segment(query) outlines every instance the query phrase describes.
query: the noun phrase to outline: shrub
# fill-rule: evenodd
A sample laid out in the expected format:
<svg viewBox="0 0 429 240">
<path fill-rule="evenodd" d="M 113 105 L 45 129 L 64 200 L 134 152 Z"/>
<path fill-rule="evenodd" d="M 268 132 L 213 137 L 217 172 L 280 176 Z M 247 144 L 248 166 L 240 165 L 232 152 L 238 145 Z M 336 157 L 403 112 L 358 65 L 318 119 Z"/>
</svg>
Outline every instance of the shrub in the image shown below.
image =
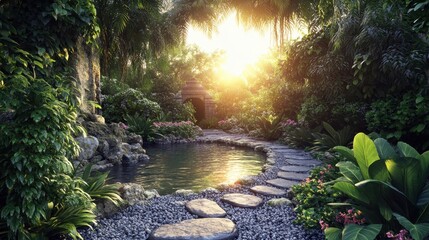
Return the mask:
<svg viewBox="0 0 429 240">
<path fill-rule="evenodd" d="M 222 120 L 218 122 L 218 125 L 222 130 L 227 131 L 232 129 L 238 127 L 238 122 L 237 118 L 233 117 L 227 119 L 226 120 Z"/>
<path fill-rule="evenodd" d="M 104 114 L 106 121 L 111 122 L 124 122 L 127 114 L 134 116 L 136 114 L 140 116 L 151 119 L 155 119 L 162 111 L 158 103 L 152 101 L 145 98 L 143 93 L 137 90 L 131 88 L 124 91 L 111 96 L 106 97 L 103 103 L 103 108 Z"/>
<path fill-rule="evenodd" d="M 218 118 L 214 117 L 210 117 L 212 118 L 208 118 L 204 119 L 198 124 L 201 128 L 206 129 L 215 129 L 219 127 L 218 122 L 219 124 L 219 122 Z"/>
<path fill-rule="evenodd" d="M 343 195 L 339 191 L 335 189 L 330 185 L 325 185 L 325 183 L 336 179 L 339 175 L 338 171 L 331 165 L 325 165 L 327 166 L 314 168 L 311 172 L 310 177 L 300 184 L 292 187 L 292 191 L 294 195 L 294 199 L 298 206 L 294 209 L 297 215 L 295 222 L 309 228 L 318 228 L 320 224 L 327 224 L 331 226 L 335 219 L 338 213 L 338 210 L 327 204 L 335 201 L 339 201 Z"/>
<path fill-rule="evenodd" d="M 194 138 L 200 134 L 201 130 L 200 128 L 193 123 L 189 121 L 183 121 L 181 122 L 157 122 L 153 123 L 154 129 L 158 134 L 167 137 L 172 136 L 176 138 L 189 139 Z"/>
<path fill-rule="evenodd" d="M 158 103 L 162 109 L 165 114 L 165 118 L 161 121 L 189 121 L 196 122 L 195 115 L 195 111 L 194 107 L 191 102 L 182 103 L 176 100 L 174 94 L 162 94 L 158 93 L 151 96 L 151 99 Z"/>
<path fill-rule="evenodd" d="M 400 98 L 391 96 L 374 102 L 366 115 L 366 119 L 369 131 L 374 131 L 379 133 L 386 138 L 393 141 L 404 140 L 423 150 L 427 149 L 429 145 L 428 137 L 429 139 L 429 97 L 420 93 L 419 95 L 412 92 L 408 92 Z"/>
<path fill-rule="evenodd" d="M 112 96 L 116 94 L 124 91 L 130 88 L 128 85 L 114 78 L 109 78 L 105 76 L 102 76 L 101 79 L 101 87 L 100 85 L 101 90 L 101 94 L 109 96 Z"/>
</svg>

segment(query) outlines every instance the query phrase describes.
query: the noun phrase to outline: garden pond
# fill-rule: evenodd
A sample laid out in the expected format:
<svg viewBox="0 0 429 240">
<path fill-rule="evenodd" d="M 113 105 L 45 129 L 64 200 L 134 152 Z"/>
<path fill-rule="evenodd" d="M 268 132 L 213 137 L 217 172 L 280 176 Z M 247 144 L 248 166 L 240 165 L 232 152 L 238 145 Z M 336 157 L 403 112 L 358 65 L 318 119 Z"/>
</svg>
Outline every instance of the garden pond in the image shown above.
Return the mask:
<svg viewBox="0 0 429 240">
<path fill-rule="evenodd" d="M 256 175 L 260 173 L 266 158 L 264 154 L 247 148 L 217 144 L 164 144 L 144 146 L 151 159 L 148 163 L 129 166 L 121 166 L 115 167 L 110 170 L 110 182 L 135 183 L 141 184 L 147 189 L 155 189 L 162 195 L 172 193 L 179 189 L 190 189 L 195 191 L 199 191 L 209 187 L 213 187 L 222 183 L 233 183 L 237 180 L 245 176 L 252 175 Z"/>
</svg>

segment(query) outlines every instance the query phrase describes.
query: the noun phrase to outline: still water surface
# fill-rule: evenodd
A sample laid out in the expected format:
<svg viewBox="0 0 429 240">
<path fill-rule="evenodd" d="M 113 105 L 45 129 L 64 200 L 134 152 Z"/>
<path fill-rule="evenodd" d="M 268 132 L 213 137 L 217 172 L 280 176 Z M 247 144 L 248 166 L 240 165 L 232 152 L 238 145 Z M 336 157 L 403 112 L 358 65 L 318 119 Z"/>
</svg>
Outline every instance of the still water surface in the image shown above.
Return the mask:
<svg viewBox="0 0 429 240">
<path fill-rule="evenodd" d="M 145 146 L 147 153 L 150 157 L 149 163 L 130 166 L 122 166 L 114 167 L 110 172 L 110 182 L 121 182 L 125 183 L 130 182 L 142 184 L 147 189 L 157 189 L 160 194 L 169 194 L 179 189 L 191 189 L 197 191 L 223 183 L 232 183 L 243 176 L 252 175 L 256 175 L 260 173 L 266 157 L 262 154 L 245 148 L 235 147 L 218 144 L 168 144 L 166 145 L 159 145 Z"/>
</svg>

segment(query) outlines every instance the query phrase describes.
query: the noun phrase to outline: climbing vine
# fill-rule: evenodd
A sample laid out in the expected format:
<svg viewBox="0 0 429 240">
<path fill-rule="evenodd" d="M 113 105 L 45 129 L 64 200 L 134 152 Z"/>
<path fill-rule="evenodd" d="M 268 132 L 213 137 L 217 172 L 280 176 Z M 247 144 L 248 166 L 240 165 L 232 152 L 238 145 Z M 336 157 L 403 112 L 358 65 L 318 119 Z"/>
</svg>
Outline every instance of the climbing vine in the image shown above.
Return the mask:
<svg viewBox="0 0 429 240">
<path fill-rule="evenodd" d="M 77 153 L 78 148 L 73 138 L 79 129 L 75 124 L 78 102 L 73 89 L 74 83 L 68 63 L 69 57 L 78 38 L 83 36 L 89 44 L 97 37 L 98 29 L 95 20 L 96 13 L 92 1 L 82 0 L 44 0 L 40 1 L 18 0 L 0 2 L 0 113 L 2 117 L 0 123 L 0 196 L 1 215 L 0 227 L 5 224 L 10 239 L 27 239 L 39 236 L 43 226 L 49 225 L 50 217 L 53 213 L 70 206 L 84 212 L 92 207 L 91 198 L 78 188 L 78 183 L 72 178 L 73 167 L 68 158 Z M 71 227 L 65 227 L 65 233 L 71 233 L 72 237 L 80 235 Z M 82 225 L 86 224 L 84 218 Z"/>
</svg>

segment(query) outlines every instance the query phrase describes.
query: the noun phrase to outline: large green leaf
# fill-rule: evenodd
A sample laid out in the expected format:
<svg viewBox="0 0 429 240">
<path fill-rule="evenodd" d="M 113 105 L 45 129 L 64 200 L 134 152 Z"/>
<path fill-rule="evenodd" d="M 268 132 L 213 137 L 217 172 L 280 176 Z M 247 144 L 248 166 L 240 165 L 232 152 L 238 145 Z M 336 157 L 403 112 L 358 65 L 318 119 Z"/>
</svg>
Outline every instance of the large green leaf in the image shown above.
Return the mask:
<svg viewBox="0 0 429 240">
<path fill-rule="evenodd" d="M 424 223 L 414 224 L 411 222 L 406 218 L 398 214 L 394 213 L 393 215 L 394 215 L 400 224 L 410 232 L 410 234 L 414 240 L 422 240 L 429 236 L 429 223 Z"/>
<path fill-rule="evenodd" d="M 398 157 L 397 153 L 395 151 L 392 146 L 388 143 L 388 141 L 382 138 L 378 138 L 374 140 L 374 143 L 376 146 L 380 159 L 385 159 L 383 160 L 390 159 L 394 159 Z"/>
<path fill-rule="evenodd" d="M 399 151 L 403 157 L 408 157 L 417 159 L 422 160 L 423 157 L 411 146 L 408 144 L 403 142 L 399 142 L 398 141 L 397 146 L 399 150 Z"/>
<path fill-rule="evenodd" d="M 353 143 L 353 152 L 361 171 L 364 178 L 368 180 L 369 176 L 368 170 L 370 165 L 376 161 L 380 159 L 375 145 L 373 141 L 366 135 L 363 133 L 358 133 L 355 137 Z"/>
<path fill-rule="evenodd" d="M 345 157 L 347 161 L 356 162 L 356 160 L 355 158 L 352 150 L 346 147 L 342 146 L 337 146 L 332 149 L 339 153 L 340 153 L 341 156 Z"/>
<path fill-rule="evenodd" d="M 394 159 L 386 161 L 386 166 L 390 174 L 392 180 L 392 184 L 398 189 L 404 193 L 413 204 L 417 204 L 417 199 L 423 188 L 425 184 L 426 180 L 421 178 L 423 177 L 420 163 L 416 158 L 410 158 L 402 157 L 395 160 Z"/>
<path fill-rule="evenodd" d="M 333 187 L 338 190 L 344 193 L 353 199 L 368 204 L 370 203 L 369 198 L 359 190 L 356 186 L 349 182 L 336 182 Z"/>
<path fill-rule="evenodd" d="M 422 156 L 421 163 L 422 168 L 423 176 L 425 179 L 429 177 L 429 151 L 427 151 L 420 155 Z"/>
<path fill-rule="evenodd" d="M 386 182 L 389 182 L 390 180 L 390 175 L 385 164 L 385 160 L 380 160 L 375 162 L 369 167 L 369 169 L 368 170 L 370 178 Z"/>
<path fill-rule="evenodd" d="M 421 206 L 425 205 L 429 203 L 429 184 L 426 184 L 421 192 L 417 201 L 417 205 L 420 206 Z"/>
<path fill-rule="evenodd" d="M 382 224 L 359 225 L 354 224 L 350 224 L 346 225 L 343 231 L 343 238 L 341 239 L 348 240 L 374 240 L 377 236 L 382 228 Z"/>
<path fill-rule="evenodd" d="M 338 228 L 330 227 L 326 229 L 325 228 L 324 232 L 326 240 L 341 240 L 342 238 L 342 230 Z"/>
<path fill-rule="evenodd" d="M 341 174 L 346 178 L 353 183 L 356 183 L 362 181 L 363 179 L 361 172 L 358 166 L 357 166 L 352 162 L 347 161 L 343 162 L 339 162 L 335 165 L 339 168 Z"/>
</svg>

